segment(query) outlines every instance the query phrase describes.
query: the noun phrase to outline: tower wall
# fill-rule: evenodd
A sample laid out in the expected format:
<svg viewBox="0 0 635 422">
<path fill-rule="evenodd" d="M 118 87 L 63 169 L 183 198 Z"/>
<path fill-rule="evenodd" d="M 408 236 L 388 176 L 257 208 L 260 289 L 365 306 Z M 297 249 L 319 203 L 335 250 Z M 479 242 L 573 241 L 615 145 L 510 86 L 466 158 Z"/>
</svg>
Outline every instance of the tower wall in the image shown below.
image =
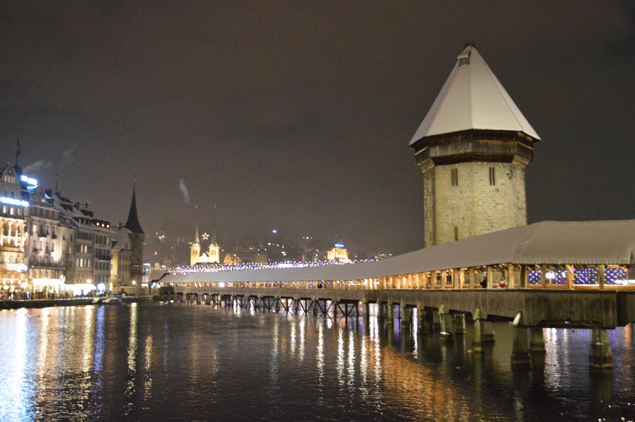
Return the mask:
<svg viewBox="0 0 635 422">
<path fill-rule="evenodd" d="M 200 246 L 197 244 L 193 244 L 191 247 L 191 254 L 190 265 L 193 266 L 199 261 L 200 253 Z"/>
<path fill-rule="evenodd" d="M 431 163 L 421 166 L 424 176 L 424 226 L 426 247 L 450 242 L 527 224 L 525 188 L 525 162 L 515 160 L 510 163 L 500 162 L 467 162 L 436 166 Z"/>
</svg>

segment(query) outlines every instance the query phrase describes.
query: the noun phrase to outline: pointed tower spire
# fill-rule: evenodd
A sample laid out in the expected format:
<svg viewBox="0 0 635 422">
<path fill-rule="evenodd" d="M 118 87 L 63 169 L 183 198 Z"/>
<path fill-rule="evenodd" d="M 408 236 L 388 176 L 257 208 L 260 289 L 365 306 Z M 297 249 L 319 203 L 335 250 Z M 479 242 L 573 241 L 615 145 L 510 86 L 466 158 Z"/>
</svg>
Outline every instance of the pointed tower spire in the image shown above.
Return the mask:
<svg viewBox="0 0 635 422">
<path fill-rule="evenodd" d="M 133 233 L 138 234 L 144 234 L 138 219 L 137 209 L 136 204 L 136 197 L 135 193 L 136 187 L 136 175 L 133 181 L 133 192 L 131 204 L 127 221 L 125 227 Z"/>
<path fill-rule="evenodd" d="M 195 229 L 194 242 L 195 245 L 199 245 L 200 244 L 199 235 L 198 223 L 196 221 L 195 225 Z"/>
<path fill-rule="evenodd" d="M 216 203 L 214 206 L 214 219 L 213 232 L 210 245 L 218 246 L 217 240 L 216 225 Z"/>
</svg>

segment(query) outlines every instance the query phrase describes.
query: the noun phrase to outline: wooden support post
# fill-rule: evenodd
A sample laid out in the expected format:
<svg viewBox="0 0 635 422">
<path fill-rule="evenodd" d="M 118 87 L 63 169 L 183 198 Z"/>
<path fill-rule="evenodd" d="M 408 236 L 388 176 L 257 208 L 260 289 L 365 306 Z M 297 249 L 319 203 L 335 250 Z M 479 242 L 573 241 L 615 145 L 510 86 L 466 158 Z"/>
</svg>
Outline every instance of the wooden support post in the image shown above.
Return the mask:
<svg viewBox="0 0 635 422">
<path fill-rule="evenodd" d="M 486 272 L 487 276 L 487 289 L 492 289 L 493 285 L 493 270 L 491 266 L 487 266 Z"/>
<path fill-rule="evenodd" d="M 508 268 L 508 288 L 512 289 L 516 287 L 515 278 L 515 265 L 509 263 Z"/>
<path fill-rule="evenodd" d="M 465 281 L 465 269 L 460 269 L 459 272 L 459 287 L 457 288 L 463 288 Z"/>
<path fill-rule="evenodd" d="M 572 265 L 565 265 L 567 280 L 567 288 L 569 289 L 573 289 L 574 287 L 574 279 L 575 275 L 574 270 L 574 266 Z"/>
<path fill-rule="evenodd" d="M 542 265 L 538 268 L 540 268 L 541 274 L 541 286 L 542 288 L 546 288 L 547 286 L 547 276 L 548 268 L 546 265 Z"/>
<path fill-rule="evenodd" d="M 393 306 L 392 302 L 389 300 L 386 306 L 386 312 L 387 310 L 386 321 L 387 323 L 392 324 L 393 322 L 394 309 Z"/>
<path fill-rule="evenodd" d="M 483 331 L 481 313 L 480 308 L 477 308 L 474 314 L 474 338 L 472 343 L 472 347 L 473 353 L 478 354 L 483 353 L 483 347 L 482 349 L 483 341 Z"/>
<path fill-rule="evenodd" d="M 400 305 L 400 309 L 401 325 L 404 327 L 410 326 L 411 322 L 411 309 L 407 307 L 405 303 L 401 301 Z"/>
<path fill-rule="evenodd" d="M 452 281 L 453 289 L 459 289 L 460 287 L 460 278 L 459 276 L 460 270 L 456 269 L 453 269 L 452 274 Z"/>
<path fill-rule="evenodd" d="M 598 281 L 599 289 L 602 290 L 604 289 L 605 281 L 605 265 L 599 265 L 598 268 Z"/>
<path fill-rule="evenodd" d="M 525 265 L 521 265 L 520 268 L 520 284 L 519 288 L 526 288 L 527 284 L 528 276 L 527 266 Z"/>
<path fill-rule="evenodd" d="M 468 272 L 469 282 L 469 287 L 470 289 L 474 289 L 475 287 L 475 278 L 476 272 L 475 268 L 469 268 Z"/>
<path fill-rule="evenodd" d="M 377 300 L 378 310 L 378 319 L 382 320 L 385 319 L 385 306 L 382 302 L 378 301 Z"/>
<path fill-rule="evenodd" d="M 456 314 L 454 317 L 454 331 L 457 335 L 461 334 L 461 335 L 466 333 L 466 331 L 465 314 Z"/>
<path fill-rule="evenodd" d="M 448 271 L 443 270 L 445 271 L 441 271 L 440 284 L 441 282 L 440 287 L 442 289 L 446 289 L 446 286 Z"/>
</svg>

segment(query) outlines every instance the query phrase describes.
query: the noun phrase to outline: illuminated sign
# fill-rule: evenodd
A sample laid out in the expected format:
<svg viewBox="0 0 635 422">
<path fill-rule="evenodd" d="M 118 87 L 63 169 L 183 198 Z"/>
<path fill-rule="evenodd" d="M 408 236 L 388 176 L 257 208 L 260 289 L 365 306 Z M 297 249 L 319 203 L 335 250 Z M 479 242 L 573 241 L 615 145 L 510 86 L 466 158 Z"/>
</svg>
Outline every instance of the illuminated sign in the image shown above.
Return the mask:
<svg viewBox="0 0 635 422">
<path fill-rule="evenodd" d="M 340 249 L 344 248 L 344 245 L 339 243 L 337 244 L 335 244 L 334 247 L 336 248 L 340 248 Z"/>
<path fill-rule="evenodd" d="M 0 202 L 7 204 L 12 205 L 27 207 L 30 205 L 27 201 L 11 198 L 5 197 L 0 197 Z"/>
<path fill-rule="evenodd" d="M 28 177 L 29 176 L 23 175 L 20 177 L 21 181 L 25 182 L 30 185 L 34 185 L 34 186 L 38 184 L 38 182 L 36 179 Z"/>
</svg>

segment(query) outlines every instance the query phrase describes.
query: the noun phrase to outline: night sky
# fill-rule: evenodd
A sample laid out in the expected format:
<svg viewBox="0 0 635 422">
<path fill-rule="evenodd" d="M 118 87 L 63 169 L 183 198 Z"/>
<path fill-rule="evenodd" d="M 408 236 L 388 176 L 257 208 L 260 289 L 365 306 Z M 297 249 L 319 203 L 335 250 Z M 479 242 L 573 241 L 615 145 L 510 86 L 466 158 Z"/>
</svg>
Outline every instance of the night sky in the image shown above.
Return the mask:
<svg viewBox="0 0 635 422">
<path fill-rule="evenodd" d="M 423 247 L 423 179 L 408 144 L 451 71 L 467 40 L 474 44 L 542 140 L 536 145 L 534 161 L 527 169 L 528 221 L 620 219 L 635 218 L 635 3 L 631 1 L 447 1 L 130 1 L 1 1 L 0 8 L 0 161 L 14 163 L 17 137 L 21 145 L 20 167 L 46 187 L 54 187 L 57 172 L 61 193 L 75 200 L 89 200 L 97 215 L 116 223 L 127 219 L 133 176 L 137 176 L 137 202 L 141 224 L 147 233 L 176 226 L 193 232 L 193 219 L 210 226 L 215 202 L 218 208 L 218 238 L 262 237 L 275 228 L 285 240 L 307 235 L 328 238 L 371 252 L 401 253 Z"/>
</svg>

